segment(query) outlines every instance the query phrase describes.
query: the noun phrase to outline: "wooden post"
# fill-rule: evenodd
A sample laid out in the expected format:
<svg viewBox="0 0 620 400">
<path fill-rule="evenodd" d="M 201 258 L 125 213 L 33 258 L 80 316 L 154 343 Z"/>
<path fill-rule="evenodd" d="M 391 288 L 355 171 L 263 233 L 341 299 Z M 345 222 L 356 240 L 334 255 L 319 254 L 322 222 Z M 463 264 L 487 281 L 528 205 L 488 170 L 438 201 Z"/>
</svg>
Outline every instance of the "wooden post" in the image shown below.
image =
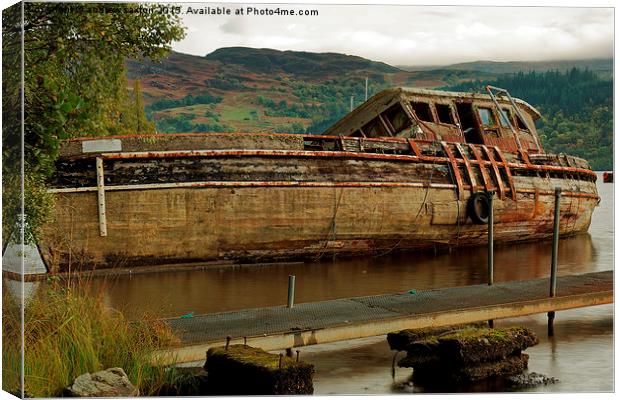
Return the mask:
<svg viewBox="0 0 620 400">
<path fill-rule="evenodd" d="M 96 160 L 97 189 L 98 193 L 98 202 L 99 222 L 100 236 L 104 237 L 107 236 L 106 208 L 105 203 L 104 171 L 103 170 L 103 161 L 101 157 L 97 157 Z"/>
<path fill-rule="evenodd" d="M 288 286 L 288 296 L 287 307 L 289 308 L 293 308 L 294 303 L 295 287 L 295 276 L 293 275 L 289 275 Z"/>
</svg>

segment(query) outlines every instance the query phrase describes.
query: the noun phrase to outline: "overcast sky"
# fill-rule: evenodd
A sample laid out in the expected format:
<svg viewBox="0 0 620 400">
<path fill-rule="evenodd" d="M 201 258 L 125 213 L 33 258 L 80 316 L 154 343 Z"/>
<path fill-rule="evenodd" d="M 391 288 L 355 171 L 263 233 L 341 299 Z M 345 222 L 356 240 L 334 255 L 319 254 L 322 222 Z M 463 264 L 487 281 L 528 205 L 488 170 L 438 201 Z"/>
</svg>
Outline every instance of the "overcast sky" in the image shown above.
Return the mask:
<svg viewBox="0 0 620 400">
<path fill-rule="evenodd" d="M 239 46 L 318 52 L 335 52 L 356 55 L 396 65 L 429 65 L 481 60 L 510 61 L 527 61 L 613 57 L 613 8 L 510 7 L 373 6 L 287 5 L 279 4 L 281 8 L 318 10 L 319 16 L 182 15 L 183 20 L 188 29 L 186 39 L 173 45 L 174 50 L 197 55 L 205 55 L 220 47 Z M 186 13 L 188 8 L 218 7 L 218 4 L 196 4 L 184 3 L 182 7 Z M 240 4 L 219 4 L 233 10 L 248 7 Z M 276 9 L 278 5 L 262 5 L 255 7 Z"/>
</svg>

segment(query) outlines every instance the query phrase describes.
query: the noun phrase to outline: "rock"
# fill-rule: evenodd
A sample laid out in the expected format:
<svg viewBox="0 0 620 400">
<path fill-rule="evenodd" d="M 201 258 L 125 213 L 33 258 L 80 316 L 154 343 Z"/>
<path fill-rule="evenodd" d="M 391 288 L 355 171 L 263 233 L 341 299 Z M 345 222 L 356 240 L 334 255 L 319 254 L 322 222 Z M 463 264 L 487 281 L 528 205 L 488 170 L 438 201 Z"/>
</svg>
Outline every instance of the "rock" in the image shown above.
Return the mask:
<svg viewBox="0 0 620 400">
<path fill-rule="evenodd" d="M 230 345 L 227 349 L 223 347 L 216 347 L 208 349 L 205 367 L 208 373 L 209 389 L 211 395 L 282 395 L 313 394 L 313 383 L 314 365 L 302 361 L 298 362 L 291 358 L 269 353 L 257 348 L 241 345 Z"/>
<path fill-rule="evenodd" d="M 438 363 L 452 366 L 457 365 L 461 366 L 476 365 L 482 363 L 502 360 L 511 355 L 518 355 L 525 349 L 538 343 L 537 339 L 533 332 L 525 328 L 492 329 L 488 328 L 468 328 L 463 330 L 453 331 L 437 336 L 432 336 L 425 339 L 413 342 L 406 346 L 407 356 L 399 361 L 398 366 L 415 368 Z"/>
<path fill-rule="evenodd" d="M 437 328 L 406 329 L 401 331 L 388 333 L 387 340 L 390 346 L 391 350 L 406 350 L 409 345 L 415 342 L 427 340 L 430 338 L 439 336 L 456 331 L 472 328 L 481 328 L 485 326 L 485 323 L 472 323 L 474 324 L 455 325 Z"/>
<path fill-rule="evenodd" d="M 533 372 L 528 374 L 523 374 L 512 376 L 507 378 L 507 381 L 511 386 L 521 388 L 527 388 L 557 383 L 559 380 L 553 377 L 548 377 L 542 374 Z"/>
<path fill-rule="evenodd" d="M 129 380 L 122 368 L 115 367 L 93 373 L 94 374 L 86 373 L 77 377 L 72 385 L 65 390 L 65 396 L 76 397 L 132 397 L 139 396 L 139 390 Z"/>
<path fill-rule="evenodd" d="M 510 355 L 517 355 L 527 348 L 538 344 L 538 340 L 534 332 L 527 328 L 515 327 L 502 329 L 480 328 L 468 329 L 448 334 L 437 339 L 439 342 L 438 348 L 442 362 L 464 365 L 469 365 L 498 360 L 500 360 Z"/>
<path fill-rule="evenodd" d="M 428 383 L 441 382 L 453 384 L 459 384 L 475 382 L 489 378 L 520 374 L 527 367 L 528 361 L 528 354 L 521 354 L 519 355 L 512 355 L 500 360 L 472 365 L 467 366 L 449 365 L 439 363 L 435 363 L 424 365 L 420 365 L 414 369 L 413 380 L 422 384 Z"/>
<path fill-rule="evenodd" d="M 408 354 L 397 363 L 401 367 L 414 368 L 413 379 L 419 382 L 441 382 L 454 384 L 469 383 L 495 377 L 503 377 L 521 374 L 527 366 L 529 357 L 521 352 L 527 348 L 537 344 L 538 340 L 533 332 L 526 328 L 513 328 L 497 329 L 477 327 L 464 327 L 460 329 L 442 332 L 438 330 L 414 330 L 402 331 L 391 336 L 391 346 L 404 346 Z"/>
<path fill-rule="evenodd" d="M 425 366 L 434 364 L 438 364 L 441 362 L 439 350 L 439 343 L 436 337 L 432 337 L 424 341 L 420 341 L 409 344 L 407 348 L 407 356 L 402 359 L 397 363 L 399 367 L 417 368 L 421 366 Z"/>
</svg>

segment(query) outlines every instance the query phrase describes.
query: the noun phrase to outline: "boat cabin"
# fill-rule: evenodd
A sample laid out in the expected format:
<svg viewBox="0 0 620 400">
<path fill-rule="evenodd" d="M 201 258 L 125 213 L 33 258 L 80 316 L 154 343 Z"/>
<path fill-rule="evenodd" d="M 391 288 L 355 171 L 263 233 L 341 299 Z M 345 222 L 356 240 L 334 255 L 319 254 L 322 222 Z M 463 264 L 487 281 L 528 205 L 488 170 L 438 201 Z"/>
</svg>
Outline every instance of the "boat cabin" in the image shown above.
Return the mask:
<svg viewBox="0 0 620 400">
<path fill-rule="evenodd" d="M 382 91 L 365 102 L 325 131 L 323 135 L 376 138 L 381 137 L 401 137 L 425 140 L 468 143 L 490 145 L 511 152 L 523 150 L 529 153 L 544 153 L 536 131 L 535 121 L 542 116 L 535 108 L 523 100 L 511 98 L 507 91 L 489 86 L 487 90 L 489 94 L 453 92 L 414 88 L 395 88 Z M 501 95 L 494 93 L 493 89 L 499 91 Z"/>
</svg>

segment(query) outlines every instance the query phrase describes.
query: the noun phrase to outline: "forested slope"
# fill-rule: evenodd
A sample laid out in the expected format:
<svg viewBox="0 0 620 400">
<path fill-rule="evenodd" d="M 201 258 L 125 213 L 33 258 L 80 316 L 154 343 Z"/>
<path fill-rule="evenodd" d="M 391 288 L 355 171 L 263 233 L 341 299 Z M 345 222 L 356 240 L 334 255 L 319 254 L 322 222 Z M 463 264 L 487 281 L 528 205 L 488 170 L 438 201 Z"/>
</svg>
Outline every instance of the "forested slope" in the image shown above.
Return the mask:
<svg viewBox="0 0 620 400">
<path fill-rule="evenodd" d="M 519 73 L 500 76 L 496 80 L 486 81 L 479 80 L 446 87 L 446 89 L 460 91 L 479 91 L 487 84 L 507 89 L 511 95 L 525 100 L 537 108 L 544 116 L 537 124 L 542 141 L 547 152 L 566 153 L 587 159 L 595 170 L 607 170 L 613 168 L 613 80 L 604 78 L 592 71 L 573 68 L 565 72 L 556 71 Z"/>
</svg>

